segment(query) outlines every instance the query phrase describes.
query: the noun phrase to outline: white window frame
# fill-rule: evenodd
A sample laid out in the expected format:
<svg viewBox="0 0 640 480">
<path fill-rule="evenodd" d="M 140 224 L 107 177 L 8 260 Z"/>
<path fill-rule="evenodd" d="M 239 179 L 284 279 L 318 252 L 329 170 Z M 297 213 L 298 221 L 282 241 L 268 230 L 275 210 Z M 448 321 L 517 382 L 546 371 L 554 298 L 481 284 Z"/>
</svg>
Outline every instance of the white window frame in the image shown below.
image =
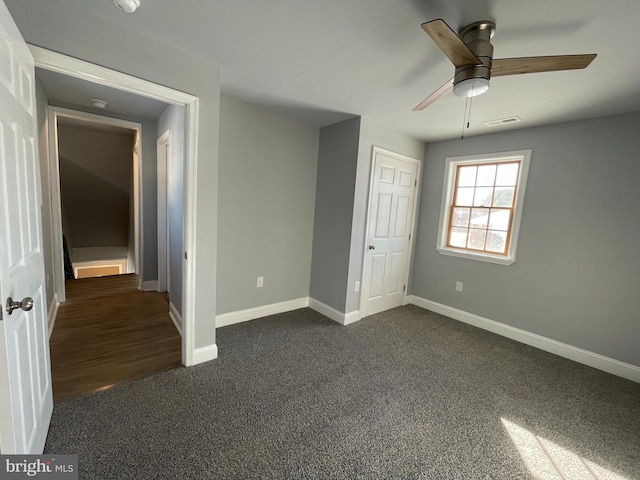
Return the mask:
<svg viewBox="0 0 640 480">
<path fill-rule="evenodd" d="M 504 265 L 512 265 L 516 260 L 516 253 L 530 161 L 532 150 L 522 150 L 484 154 L 448 157 L 446 159 L 442 197 L 436 249 L 440 254 Z M 514 203 L 514 214 L 509 241 L 507 248 L 508 255 L 495 255 L 484 252 L 476 252 L 447 246 L 447 240 L 449 228 L 449 220 L 454 193 L 456 172 L 459 165 L 503 162 L 520 161 L 520 166 Z"/>
</svg>

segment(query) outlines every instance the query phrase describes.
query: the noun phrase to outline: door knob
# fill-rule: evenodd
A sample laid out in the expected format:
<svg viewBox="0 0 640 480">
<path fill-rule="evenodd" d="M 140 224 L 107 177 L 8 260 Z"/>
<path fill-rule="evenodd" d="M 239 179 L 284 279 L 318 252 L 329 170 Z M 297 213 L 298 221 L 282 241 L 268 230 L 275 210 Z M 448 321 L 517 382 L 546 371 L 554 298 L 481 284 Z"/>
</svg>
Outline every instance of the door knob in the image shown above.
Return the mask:
<svg viewBox="0 0 640 480">
<path fill-rule="evenodd" d="M 18 302 L 19 301 L 15 301 L 10 297 L 8 297 L 6 305 L 6 311 L 10 316 L 13 312 L 13 311 L 20 308 L 25 311 L 30 311 L 33 307 L 33 299 L 30 297 L 25 297 L 22 301 Z"/>
<path fill-rule="evenodd" d="M 375 250 L 376 247 L 375 246 L 370 244 L 368 247 L 369 250 Z"/>
</svg>

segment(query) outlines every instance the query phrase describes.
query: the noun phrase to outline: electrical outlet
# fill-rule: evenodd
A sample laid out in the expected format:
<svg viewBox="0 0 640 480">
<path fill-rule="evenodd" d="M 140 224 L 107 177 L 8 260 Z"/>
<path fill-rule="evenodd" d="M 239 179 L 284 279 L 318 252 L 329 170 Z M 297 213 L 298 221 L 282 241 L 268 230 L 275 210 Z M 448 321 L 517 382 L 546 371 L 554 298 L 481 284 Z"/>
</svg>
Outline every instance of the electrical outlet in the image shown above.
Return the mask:
<svg viewBox="0 0 640 480">
<path fill-rule="evenodd" d="M 456 291 L 458 292 L 462 292 L 463 290 L 463 282 L 459 281 L 456 281 Z"/>
<path fill-rule="evenodd" d="M 354 291 L 357 292 L 359 292 L 360 288 L 360 281 L 355 281 Z"/>
<path fill-rule="evenodd" d="M 257 276 L 257 287 L 259 288 L 263 287 L 264 283 L 264 278 L 263 276 L 259 276 L 258 278 Z"/>
</svg>

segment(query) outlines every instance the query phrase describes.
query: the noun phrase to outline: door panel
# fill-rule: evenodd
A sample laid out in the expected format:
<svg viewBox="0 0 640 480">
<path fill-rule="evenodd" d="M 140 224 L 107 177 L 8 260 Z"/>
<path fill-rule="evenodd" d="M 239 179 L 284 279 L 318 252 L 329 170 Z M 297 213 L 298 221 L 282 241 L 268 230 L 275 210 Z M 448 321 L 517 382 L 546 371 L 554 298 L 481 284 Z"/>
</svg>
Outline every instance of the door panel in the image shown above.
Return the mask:
<svg viewBox="0 0 640 480">
<path fill-rule="evenodd" d="M 377 238 L 385 238 L 388 236 L 390 220 L 391 220 L 391 210 L 393 197 L 389 194 L 382 194 L 378 195 L 377 210 L 375 217 L 376 219 L 375 236 Z"/>
<path fill-rule="evenodd" d="M 371 256 L 371 265 L 372 275 L 370 293 L 369 299 L 371 299 L 383 296 L 385 266 L 386 262 L 386 254 L 375 254 Z"/>
<path fill-rule="evenodd" d="M 403 158 L 376 148 L 374 152 L 372 182 L 370 194 L 369 219 L 362 285 L 362 317 L 401 305 L 404 297 L 405 282 L 407 277 L 410 246 L 410 234 L 412 229 L 417 175 L 419 162 L 416 160 Z"/>
</svg>

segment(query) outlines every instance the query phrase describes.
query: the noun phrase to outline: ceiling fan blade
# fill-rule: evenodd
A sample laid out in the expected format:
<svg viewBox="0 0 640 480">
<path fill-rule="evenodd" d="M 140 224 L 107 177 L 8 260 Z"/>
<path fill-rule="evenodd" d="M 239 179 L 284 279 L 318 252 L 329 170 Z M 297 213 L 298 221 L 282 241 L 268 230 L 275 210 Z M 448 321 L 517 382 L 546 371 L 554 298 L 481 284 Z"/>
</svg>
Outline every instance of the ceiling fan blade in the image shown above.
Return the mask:
<svg viewBox="0 0 640 480">
<path fill-rule="evenodd" d="M 477 57 L 455 32 L 441 19 L 436 19 L 422 24 L 421 26 L 423 29 L 456 67 L 468 65 L 480 65 L 481 61 Z"/>
<path fill-rule="evenodd" d="M 447 82 L 440 87 L 434 92 L 419 104 L 413 108 L 413 111 L 419 111 L 423 110 L 430 105 L 439 99 L 443 97 L 449 93 L 453 90 L 453 78 Z"/>
<path fill-rule="evenodd" d="M 598 55 L 594 54 L 586 54 L 582 55 L 570 55 L 548 56 L 528 57 L 497 59 L 493 60 L 491 72 L 491 77 L 543 72 L 582 69 L 586 68 L 593 60 Z"/>
</svg>

